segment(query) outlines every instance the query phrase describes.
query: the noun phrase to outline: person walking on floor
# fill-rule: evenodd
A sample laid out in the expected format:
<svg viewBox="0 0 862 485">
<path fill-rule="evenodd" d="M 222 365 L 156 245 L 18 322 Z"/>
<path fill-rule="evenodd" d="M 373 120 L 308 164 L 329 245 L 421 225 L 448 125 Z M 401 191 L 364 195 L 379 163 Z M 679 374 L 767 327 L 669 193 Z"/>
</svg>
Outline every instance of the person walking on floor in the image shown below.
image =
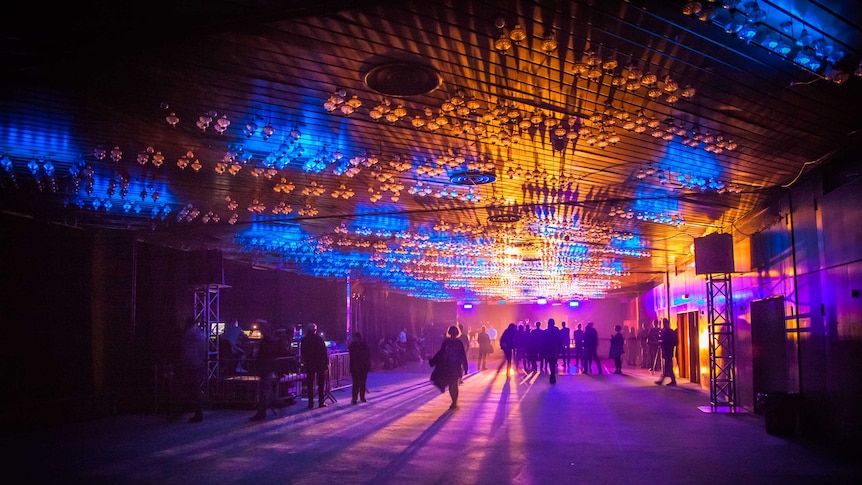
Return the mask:
<svg viewBox="0 0 862 485">
<path fill-rule="evenodd" d="M 349 369 L 352 379 L 352 404 L 356 405 L 358 400 L 366 403 L 367 379 L 368 375 L 371 369 L 371 351 L 369 345 L 364 341 L 361 332 L 353 332 L 351 339 L 351 343 L 348 348 L 349 356 Z"/>
<path fill-rule="evenodd" d="M 487 326 L 481 326 L 480 331 L 477 336 L 478 350 L 477 370 L 487 370 L 487 356 L 493 352 L 493 349 L 490 337 L 487 332 Z"/>
<path fill-rule="evenodd" d="M 443 340 L 440 348 L 437 352 L 429 361 L 430 365 L 434 368 L 431 375 L 431 380 L 442 393 L 448 388 L 451 400 L 450 409 L 456 409 L 459 395 L 459 384 L 462 376 L 467 373 L 468 365 L 466 353 L 463 344 L 459 339 L 460 331 L 457 326 L 453 325 L 447 329 L 447 338 Z"/>
<path fill-rule="evenodd" d="M 597 357 L 598 335 L 593 322 L 588 322 L 584 331 L 584 373 L 591 373 L 592 364 L 595 360 L 598 374 L 602 374 L 602 370 L 601 363 Z"/>
<path fill-rule="evenodd" d="M 326 395 L 326 381 L 329 365 L 329 358 L 328 353 L 324 339 L 318 333 L 318 326 L 314 323 L 310 323 L 308 327 L 308 334 L 301 339 L 300 344 L 300 352 L 307 376 L 306 380 L 306 384 L 308 395 L 308 409 L 314 409 L 314 394 L 315 382 L 317 385 L 318 407 L 322 408 L 326 407 L 325 399 Z"/>
<path fill-rule="evenodd" d="M 516 323 L 510 323 L 506 329 L 502 333 L 499 341 L 500 347 L 504 355 L 506 362 L 506 374 L 507 378 L 513 374 L 513 360 L 517 343 L 518 335 L 518 329 Z"/>
<path fill-rule="evenodd" d="M 676 386 L 676 380 L 673 365 L 674 349 L 678 343 L 678 338 L 676 330 L 671 329 L 669 320 L 665 317 L 662 321 L 663 327 L 660 334 L 659 344 L 661 348 L 663 364 L 663 369 L 661 378 L 655 383 L 660 386 L 666 377 L 670 378 L 669 386 Z"/>
<path fill-rule="evenodd" d="M 614 325 L 614 333 L 610 338 L 610 343 L 609 356 L 614 362 L 615 367 L 614 374 L 622 374 L 622 355 L 624 352 L 624 338 L 621 332 L 621 325 Z"/>
<path fill-rule="evenodd" d="M 550 384 L 555 384 L 557 380 L 557 368 L 559 355 L 562 349 L 562 342 L 559 329 L 556 326 L 554 318 L 549 318 L 547 324 L 547 328 L 544 332 L 543 351 L 543 358 L 547 363 L 548 368 L 550 375 Z"/>
</svg>

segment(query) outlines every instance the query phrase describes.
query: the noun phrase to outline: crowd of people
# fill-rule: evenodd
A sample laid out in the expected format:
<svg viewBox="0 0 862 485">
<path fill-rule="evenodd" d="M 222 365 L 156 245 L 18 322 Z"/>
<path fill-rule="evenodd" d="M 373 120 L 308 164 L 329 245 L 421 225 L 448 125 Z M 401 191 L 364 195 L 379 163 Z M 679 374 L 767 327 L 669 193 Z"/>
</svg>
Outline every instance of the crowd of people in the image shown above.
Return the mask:
<svg viewBox="0 0 862 485">
<path fill-rule="evenodd" d="M 507 370 L 510 374 L 516 371 L 526 372 L 552 373 L 554 359 L 558 359 L 558 365 L 568 373 L 599 374 L 605 372 L 601 362 L 602 358 L 612 359 L 614 366 L 613 374 L 623 374 L 623 363 L 633 367 L 640 367 L 658 372 L 663 370 L 667 364 L 665 357 L 673 357 L 673 345 L 667 350 L 668 335 L 664 335 L 658 319 L 644 322 L 640 331 L 626 325 L 615 325 L 612 333 L 607 338 L 608 356 L 599 355 L 599 346 L 601 339 L 593 322 L 577 323 L 572 330 L 564 321 L 558 329 L 553 318 L 545 323 L 524 321 L 509 324 L 500 340 L 500 347 L 506 356 Z M 663 323 L 669 326 L 667 319 L 663 319 Z"/>
<path fill-rule="evenodd" d="M 482 325 L 476 333 L 466 331 L 463 325 L 450 325 L 443 329 L 431 324 L 421 330 L 418 336 L 410 335 L 405 328 L 395 335 L 380 338 L 375 346 L 369 345 L 359 332 L 352 333 L 348 348 L 352 383 L 352 404 L 367 402 L 367 376 L 374 366 L 385 370 L 394 369 L 411 362 L 427 360 L 432 368 L 431 381 L 443 392 L 448 389 L 451 400 L 451 409 L 457 408 L 458 390 L 470 368 L 470 348 L 475 348 L 475 368 L 477 372 L 488 370 L 489 361 L 497 346 L 502 351 L 506 377 L 533 373 L 548 374 L 550 383 L 555 385 L 560 368 L 566 374 L 603 374 L 602 357 L 598 353 L 600 338 L 593 322 L 577 323 L 572 330 L 563 320 L 558 328 L 554 318 L 545 321 L 509 323 L 499 336 L 493 327 Z M 673 363 L 675 347 L 678 343 L 677 331 L 670 328 L 669 320 L 665 318 L 660 324 L 658 319 L 643 323 L 637 333 L 633 327 L 615 325 L 612 334 L 608 336 L 608 358 L 614 362 L 614 374 L 623 374 L 623 356 L 627 365 L 661 372 L 661 378 L 655 383 L 661 386 L 668 377 L 670 386 L 676 385 Z M 308 398 L 308 407 L 326 407 L 329 352 L 316 324 L 311 323 L 298 344 Z M 256 414 L 249 419 L 254 421 L 264 419 L 272 397 L 269 382 L 273 375 L 273 362 L 286 351 L 291 351 L 292 332 L 285 347 L 283 333 L 274 330 L 264 323 L 259 329 L 260 344 L 255 355 L 255 370 L 261 380 L 260 393 Z M 183 355 L 187 371 L 182 377 L 189 391 L 187 395 L 188 409 L 193 411 L 192 422 L 202 421 L 200 385 L 205 373 L 206 339 L 200 328 L 187 322 Z M 237 373 L 247 372 L 248 357 L 240 344 L 248 339 L 235 320 L 224 332 L 225 352 L 235 359 Z"/>
</svg>

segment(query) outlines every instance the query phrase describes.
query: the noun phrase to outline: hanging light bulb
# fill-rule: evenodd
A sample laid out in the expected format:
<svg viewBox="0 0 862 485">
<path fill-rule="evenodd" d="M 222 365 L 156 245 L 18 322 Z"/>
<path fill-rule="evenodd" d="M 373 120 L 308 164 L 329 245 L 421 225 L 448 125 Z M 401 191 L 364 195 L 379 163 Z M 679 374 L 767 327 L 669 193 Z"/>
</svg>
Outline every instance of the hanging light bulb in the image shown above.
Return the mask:
<svg viewBox="0 0 862 485">
<path fill-rule="evenodd" d="M 548 33 L 547 32 L 542 42 L 541 48 L 544 53 L 550 56 L 556 49 L 558 45 L 555 37 L 555 33 L 552 31 Z"/>
<path fill-rule="evenodd" d="M 514 44 L 518 46 L 526 39 L 527 35 L 526 33 L 520 25 L 521 24 L 516 24 L 515 26 L 509 34 L 509 37 Z"/>
<path fill-rule="evenodd" d="M 702 9 L 702 3 L 695 1 L 691 2 L 688 2 L 684 5 L 683 10 L 683 15 L 696 15 L 700 13 Z"/>
<path fill-rule="evenodd" d="M 264 140 L 268 140 L 274 133 L 275 131 L 273 127 L 271 125 L 267 124 L 262 130 L 262 135 Z"/>
<path fill-rule="evenodd" d="M 800 47 L 804 47 L 812 45 L 813 40 L 813 36 L 804 27 L 799 37 L 796 41 L 796 45 Z"/>
<path fill-rule="evenodd" d="M 697 18 L 702 21 L 707 22 L 711 22 L 715 19 L 716 13 L 715 2 L 709 1 L 706 6 L 702 7 L 701 11 L 697 14 Z"/>
<path fill-rule="evenodd" d="M 500 37 L 496 40 L 494 45 L 496 50 L 501 54 L 506 54 L 511 47 L 513 45 L 504 32 Z"/>
<path fill-rule="evenodd" d="M 743 23 L 741 19 L 737 18 L 735 13 L 731 13 L 731 17 L 729 21 L 725 23 L 724 28 L 726 33 L 731 35 L 739 33 L 743 27 Z"/>
<path fill-rule="evenodd" d="M 174 127 L 180 122 L 179 117 L 176 116 L 175 112 L 171 112 L 165 119 L 170 126 Z"/>
<path fill-rule="evenodd" d="M 215 128 L 218 133 L 223 133 L 230 126 L 231 122 L 226 115 L 222 115 L 221 117 L 216 120 L 216 126 Z"/>
<path fill-rule="evenodd" d="M 756 36 L 758 32 L 756 23 L 750 20 L 743 24 L 737 33 L 738 38 L 746 42 L 750 42 Z"/>
</svg>

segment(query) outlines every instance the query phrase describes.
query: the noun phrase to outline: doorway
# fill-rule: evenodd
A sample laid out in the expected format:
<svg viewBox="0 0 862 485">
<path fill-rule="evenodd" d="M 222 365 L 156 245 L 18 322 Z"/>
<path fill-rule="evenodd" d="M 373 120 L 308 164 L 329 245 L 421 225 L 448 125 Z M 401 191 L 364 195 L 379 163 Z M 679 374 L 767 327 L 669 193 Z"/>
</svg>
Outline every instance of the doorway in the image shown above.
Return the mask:
<svg viewBox="0 0 862 485">
<path fill-rule="evenodd" d="M 676 355 L 680 379 L 687 378 L 693 383 L 700 384 L 700 353 L 699 330 L 699 313 L 697 310 L 677 314 L 677 330 L 679 338 L 679 343 Z"/>
</svg>

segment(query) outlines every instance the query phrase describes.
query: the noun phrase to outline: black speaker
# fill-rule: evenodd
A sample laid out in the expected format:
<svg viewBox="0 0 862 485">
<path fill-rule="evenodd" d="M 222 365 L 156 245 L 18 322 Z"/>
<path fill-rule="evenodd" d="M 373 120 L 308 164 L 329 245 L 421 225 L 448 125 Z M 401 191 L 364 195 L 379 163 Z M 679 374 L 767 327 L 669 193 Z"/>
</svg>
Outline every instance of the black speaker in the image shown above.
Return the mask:
<svg viewBox="0 0 862 485">
<path fill-rule="evenodd" d="M 714 233 L 703 237 L 694 239 L 695 255 L 695 264 L 696 274 L 707 274 L 730 273 L 734 272 L 733 243 L 731 234 L 727 233 Z"/>
</svg>

